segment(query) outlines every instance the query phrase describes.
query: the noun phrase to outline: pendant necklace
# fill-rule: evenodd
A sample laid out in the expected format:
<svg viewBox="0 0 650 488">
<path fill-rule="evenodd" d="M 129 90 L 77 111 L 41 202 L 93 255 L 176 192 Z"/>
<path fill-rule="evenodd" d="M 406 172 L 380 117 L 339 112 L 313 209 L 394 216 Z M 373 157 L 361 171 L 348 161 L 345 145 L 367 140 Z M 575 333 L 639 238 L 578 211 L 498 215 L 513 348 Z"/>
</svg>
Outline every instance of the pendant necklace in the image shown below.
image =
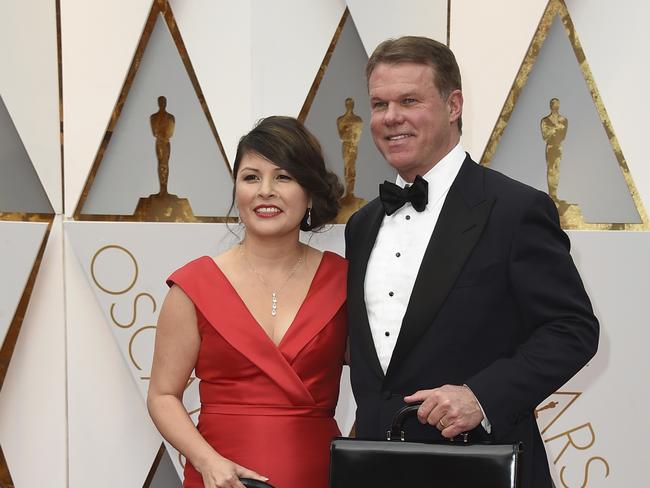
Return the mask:
<svg viewBox="0 0 650 488">
<path fill-rule="evenodd" d="M 271 290 L 263 276 L 258 272 L 250 262 L 245 254 L 242 241 L 239 245 L 240 252 L 246 265 L 250 271 L 254 273 L 267 290 L 271 292 L 271 314 L 274 318 L 278 312 L 278 296 L 280 292 L 296 272 L 304 260 L 305 252 L 305 247 L 302 245 L 303 251 L 289 272 L 287 276 L 280 286 L 275 290 Z"/>
</svg>

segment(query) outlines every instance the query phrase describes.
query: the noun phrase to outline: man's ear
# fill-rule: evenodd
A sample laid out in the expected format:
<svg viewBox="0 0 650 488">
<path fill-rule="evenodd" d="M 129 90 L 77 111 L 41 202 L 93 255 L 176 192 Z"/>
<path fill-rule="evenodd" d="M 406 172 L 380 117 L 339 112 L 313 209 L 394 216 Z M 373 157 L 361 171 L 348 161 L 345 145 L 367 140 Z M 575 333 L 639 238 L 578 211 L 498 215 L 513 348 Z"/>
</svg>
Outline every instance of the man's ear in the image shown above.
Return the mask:
<svg viewBox="0 0 650 488">
<path fill-rule="evenodd" d="M 452 91 L 449 95 L 447 99 L 447 104 L 449 116 L 449 122 L 451 123 L 455 122 L 460 118 L 462 114 L 463 102 L 463 98 L 462 91 L 458 89 Z"/>
</svg>

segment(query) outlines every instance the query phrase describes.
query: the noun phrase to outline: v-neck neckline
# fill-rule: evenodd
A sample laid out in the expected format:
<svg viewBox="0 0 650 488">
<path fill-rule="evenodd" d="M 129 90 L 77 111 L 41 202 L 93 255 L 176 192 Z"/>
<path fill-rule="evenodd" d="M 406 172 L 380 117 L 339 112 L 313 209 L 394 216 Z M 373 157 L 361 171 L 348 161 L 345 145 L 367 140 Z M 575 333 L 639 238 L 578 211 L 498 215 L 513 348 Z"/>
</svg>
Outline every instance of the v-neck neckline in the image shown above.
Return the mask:
<svg viewBox="0 0 650 488">
<path fill-rule="evenodd" d="M 320 261 L 310 282 L 304 299 L 300 305 L 289 325 L 282 336 L 279 342 L 276 344 L 266 330 L 254 315 L 249 307 L 239 293 L 228 277 L 216 262 L 212 256 L 204 256 L 210 260 L 219 274 L 236 297 L 238 298 L 239 302 L 250 318 L 255 324 L 257 328 L 271 345 L 278 350 L 281 350 L 286 338 L 294 328 L 296 322 L 306 304 L 310 299 L 312 294 L 313 288 L 321 272 L 328 251 L 323 251 Z"/>
</svg>

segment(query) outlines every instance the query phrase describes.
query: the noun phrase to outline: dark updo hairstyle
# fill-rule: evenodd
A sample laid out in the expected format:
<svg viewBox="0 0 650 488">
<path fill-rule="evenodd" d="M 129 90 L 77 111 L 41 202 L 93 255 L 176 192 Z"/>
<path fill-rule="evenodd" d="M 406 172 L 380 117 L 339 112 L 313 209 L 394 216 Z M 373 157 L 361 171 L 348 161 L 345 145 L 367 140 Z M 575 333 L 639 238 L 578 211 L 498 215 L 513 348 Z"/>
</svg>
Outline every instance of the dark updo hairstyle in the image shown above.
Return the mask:
<svg viewBox="0 0 650 488">
<path fill-rule="evenodd" d="M 317 231 L 322 229 L 324 225 L 335 218 L 340 208 L 339 201 L 343 193 L 343 188 L 337 176 L 326 168 L 320 144 L 301 122 L 292 117 L 282 116 L 271 116 L 260 120 L 252 130 L 241 138 L 238 144 L 233 172 L 236 178 L 242 159 L 246 154 L 255 153 L 288 172 L 306 192 L 312 203 L 311 212 L 311 224 L 307 226 L 307 212 L 301 222 L 300 229 L 304 231 Z M 233 187 L 233 203 L 235 196 L 235 187 Z"/>
</svg>

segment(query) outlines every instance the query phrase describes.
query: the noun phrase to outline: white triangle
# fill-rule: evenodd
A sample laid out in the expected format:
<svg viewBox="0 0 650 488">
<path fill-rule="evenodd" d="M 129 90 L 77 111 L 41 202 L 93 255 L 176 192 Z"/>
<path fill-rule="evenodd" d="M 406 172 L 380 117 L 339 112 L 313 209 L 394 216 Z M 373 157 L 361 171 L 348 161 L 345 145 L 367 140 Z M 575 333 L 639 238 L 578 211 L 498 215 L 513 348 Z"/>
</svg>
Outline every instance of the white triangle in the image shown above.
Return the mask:
<svg viewBox="0 0 650 488">
<path fill-rule="evenodd" d="M 362 0 L 347 0 L 348 7 L 357 27 L 359 34 L 368 54 L 372 52 L 378 44 L 386 39 L 408 35 L 429 37 L 445 43 L 447 34 L 447 22 L 448 0 L 429 0 L 425 2 L 418 0 L 400 0 L 398 8 L 394 2 L 382 2 Z"/>
<path fill-rule="evenodd" d="M 67 464 L 66 449 L 67 427 L 66 396 L 66 363 L 62 248 L 63 244 L 61 219 L 58 215 L 52 224 L 38 272 L 0 395 L 0 437 L 3 450 L 15 487 L 67 486 L 66 470 Z M 4 241 L 6 235 L 16 236 L 34 233 L 27 239 L 20 239 L 20 246 L 33 249 L 40 247 L 44 231 L 48 224 L 15 223 L 22 226 L 37 227 L 26 234 L 23 229 L 14 228 L 10 234 L 5 227 L 6 222 L 0 222 L 0 241 Z M 7 268 L 5 258 L 7 249 L 3 246 L 0 250 L 0 268 L 4 272 L 12 267 L 14 262 Z M 24 268 L 32 269 L 33 263 L 25 256 Z M 34 469 L 33 459 L 39 459 L 39 469 Z M 11 282 L 11 276 L 5 276 L 3 282 Z M 12 284 L 12 288 L 18 289 L 20 283 Z M 3 288 L 2 299 L 7 297 Z M 22 250 L 17 253 L 22 256 Z"/>
<path fill-rule="evenodd" d="M 250 18 L 251 12 L 250 2 L 216 2 L 212 0 L 171 0 L 170 4 L 181 35 L 212 116 L 228 159 L 232 163 L 235 158 L 236 148 L 239 138 L 251 129 L 254 119 L 252 115 L 251 23 L 241 20 Z"/>
<path fill-rule="evenodd" d="M 495 0 L 487 2 L 451 2 L 450 47 L 454 52 L 460 67 L 463 80 L 464 105 L 463 110 L 463 147 L 478 161 L 489 140 L 490 135 L 526 53 L 548 1 L 544 0 L 529 0 L 524 2 L 517 0 Z"/>
<path fill-rule="evenodd" d="M 66 215 L 72 215 L 105 132 L 152 4 L 152 0 L 115 0 L 108 2 L 90 2 L 83 0 L 61 0 L 62 55 L 65 129 L 66 135 L 64 149 L 65 173 L 65 205 Z"/>
<path fill-rule="evenodd" d="M 253 119 L 276 114 L 297 116 L 299 113 L 329 46 L 346 6 L 341 0 L 314 0 L 307 2 L 298 2 L 294 0 L 280 0 L 272 2 L 252 2 L 252 80 Z M 269 36 L 269 25 L 273 26 L 273 35 Z"/>
<path fill-rule="evenodd" d="M 161 443 L 161 439 L 149 417 L 141 393 L 132 380 L 122 358 L 122 353 L 115 342 L 86 278 L 85 273 L 75 255 L 64 225 L 65 247 L 65 285 L 67 368 L 67 403 L 68 415 L 67 426 L 70 486 L 94 486 L 99 478 L 107 486 L 124 487 L 141 486 L 146 478 Z"/>
<path fill-rule="evenodd" d="M 0 93 L 12 117 L 14 123 L 55 212 L 61 212 L 62 198 L 61 178 L 59 104 L 56 19 L 55 2 L 1 2 L 0 7 L 0 53 Z"/>
</svg>

